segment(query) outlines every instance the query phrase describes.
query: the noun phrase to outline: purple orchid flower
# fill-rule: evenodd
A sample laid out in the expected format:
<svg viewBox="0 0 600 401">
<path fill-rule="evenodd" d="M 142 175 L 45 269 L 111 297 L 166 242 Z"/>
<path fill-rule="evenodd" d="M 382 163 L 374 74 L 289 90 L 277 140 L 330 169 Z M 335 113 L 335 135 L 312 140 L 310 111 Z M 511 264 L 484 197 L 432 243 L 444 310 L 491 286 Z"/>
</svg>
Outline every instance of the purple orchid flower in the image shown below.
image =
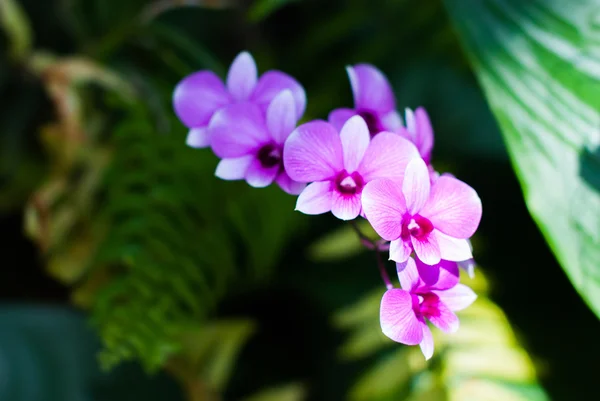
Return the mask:
<svg viewBox="0 0 600 401">
<path fill-rule="evenodd" d="M 433 129 L 428 115 L 423 107 L 418 107 L 414 112 L 409 108 L 405 108 L 405 121 L 406 127 L 402 127 L 398 130 L 399 134 L 413 142 L 417 148 L 421 156 L 427 165 L 429 170 L 430 180 L 433 183 L 441 175 L 435 171 L 431 163 L 431 155 L 434 142 L 434 138 Z"/>
<path fill-rule="evenodd" d="M 457 262 L 458 266 L 464 270 L 471 279 L 475 276 L 475 264 L 476 266 L 475 260 L 473 258 L 463 261 Z"/>
<path fill-rule="evenodd" d="M 467 239 L 473 235 L 479 224 L 482 213 L 481 201 L 474 189 L 456 178 L 442 175 L 431 185 L 427 167 L 420 157 L 410 161 L 407 167 L 402 180 L 396 181 L 385 179 L 370 182 L 365 186 L 362 196 L 362 205 L 367 218 L 377 233 L 384 239 L 390 241 L 390 259 L 402 264 L 406 261 L 413 250 L 422 261 L 430 265 L 438 264 L 441 259 L 453 261 L 462 261 L 472 258 L 471 250 Z"/>
<path fill-rule="evenodd" d="M 419 107 L 413 111 L 409 108 L 406 108 L 405 113 L 405 121 L 406 127 L 402 127 L 399 131 L 400 134 L 414 143 L 423 159 L 427 165 L 431 165 L 431 154 L 434 142 L 433 129 L 428 115 L 426 111 L 423 107 Z"/>
<path fill-rule="evenodd" d="M 380 309 L 380 321 L 382 330 L 385 335 L 394 341 L 409 345 L 419 345 L 427 361 L 432 357 L 434 349 L 433 337 L 431 331 L 426 322 L 427 319 L 435 326 L 445 332 L 450 333 L 457 332 L 460 323 L 454 312 L 464 309 L 474 302 L 477 296 L 469 287 L 458 283 L 458 268 L 456 263 L 445 263 L 435 267 L 429 266 L 430 271 L 425 272 L 423 267 L 410 258 L 397 269 L 402 289 L 392 289 L 385 292 L 382 298 Z M 437 268 L 437 279 L 433 282 L 428 283 L 423 277 L 434 278 L 430 275 Z"/>
<path fill-rule="evenodd" d="M 414 263 L 418 276 L 418 283 L 420 287 L 424 287 L 439 288 L 441 286 L 445 289 L 451 288 L 459 283 L 459 266 L 457 262 L 445 260 L 441 259 L 439 263 L 432 265 L 426 264 L 416 256 L 403 263 L 396 263 L 397 270 L 399 274 L 408 266 Z M 409 270 L 406 274 L 410 274 Z"/>
<path fill-rule="evenodd" d="M 377 68 L 369 64 L 359 64 L 354 66 L 349 66 L 346 68 L 351 84 L 354 100 L 354 109 L 344 108 L 336 109 L 331 112 L 328 119 L 331 124 L 339 131 L 346 121 L 355 115 L 359 115 L 366 121 L 371 137 L 383 131 L 396 132 L 402 127 L 402 122 L 399 114 L 396 110 L 395 99 L 391 86 L 384 74 Z"/>
<path fill-rule="evenodd" d="M 296 195 L 304 189 L 305 184 L 294 181 L 289 177 L 284 168 L 282 159 L 284 143 L 296 125 L 298 117 L 295 101 L 291 90 L 284 90 L 274 98 L 268 107 L 265 117 L 258 104 L 252 103 L 236 103 L 220 110 L 213 117 L 208 128 L 213 136 L 211 145 L 216 155 L 222 158 L 218 165 L 215 173 L 217 177 L 227 180 L 234 180 L 245 179 L 252 187 L 266 187 L 275 181 L 285 192 Z"/>
<path fill-rule="evenodd" d="M 203 148 L 211 145 L 210 134 L 207 127 L 215 112 L 231 104 L 242 102 L 252 102 L 259 106 L 264 113 L 273 99 L 283 90 L 287 89 L 291 91 L 296 104 L 296 119 L 300 119 L 305 109 L 306 103 L 306 97 L 303 87 L 293 78 L 282 72 L 274 70 L 268 71 L 258 78 L 256 65 L 251 55 L 247 52 L 242 52 L 234 60 L 227 75 L 226 86 L 215 73 L 205 70 L 194 73 L 184 78 L 177 86 L 173 95 L 173 101 L 174 109 L 178 117 L 190 130 L 186 141 L 189 146 L 196 148 Z"/>
<path fill-rule="evenodd" d="M 412 143 L 396 134 L 383 132 L 371 139 L 367 125 L 361 116 L 354 116 L 344 124 L 339 134 L 332 124 L 322 121 L 314 121 L 299 126 L 286 141 L 284 149 L 284 163 L 286 171 L 293 180 L 307 183 L 311 182 L 300 195 L 297 201 L 296 209 L 306 214 L 321 214 L 330 211 L 338 218 L 344 220 L 352 220 L 362 213 L 361 194 L 366 183 L 374 179 L 401 176 L 409 161 L 414 158 L 419 158 L 418 152 Z"/>
<path fill-rule="evenodd" d="M 475 258 L 471 258 L 466 260 L 457 262 L 459 267 L 465 271 L 470 278 L 474 278 L 475 274 L 475 269 L 476 263 L 474 259 Z M 470 240 L 467 240 L 470 249 L 473 250 L 473 248 L 472 244 Z"/>
</svg>

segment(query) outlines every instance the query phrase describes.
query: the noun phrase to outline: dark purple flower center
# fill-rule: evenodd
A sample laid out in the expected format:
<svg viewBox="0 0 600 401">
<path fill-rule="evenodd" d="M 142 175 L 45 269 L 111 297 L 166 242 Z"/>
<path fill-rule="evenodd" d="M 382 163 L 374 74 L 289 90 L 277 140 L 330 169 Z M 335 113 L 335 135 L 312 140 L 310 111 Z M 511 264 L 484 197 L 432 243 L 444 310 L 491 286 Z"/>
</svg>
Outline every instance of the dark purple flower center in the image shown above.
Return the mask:
<svg viewBox="0 0 600 401">
<path fill-rule="evenodd" d="M 404 216 L 402 223 L 402 227 L 401 238 L 404 240 L 408 240 L 411 236 L 417 239 L 424 239 L 434 228 L 432 224 L 428 219 L 417 214 L 413 216 Z"/>
<path fill-rule="evenodd" d="M 361 193 L 365 183 L 362 177 L 358 172 L 354 172 L 350 174 L 345 170 L 344 170 L 338 174 L 335 180 L 335 185 L 337 191 L 343 194 L 353 195 L 359 193 Z"/>
<path fill-rule="evenodd" d="M 357 114 L 362 117 L 365 121 L 370 133 L 371 137 L 372 137 L 378 133 L 385 130 L 380 121 L 376 113 L 370 110 L 359 110 Z"/>
<path fill-rule="evenodd" d="M 429 291 L 425 292 L 418 292 L 412 296 L 417 298 L 413 298 L 413 310 L 418 314 L 424 317 L 428 318 L 432 317 L 436 317 L 440 315 L 439 305 L 440 301 L 437 295 Z"/>
<path fill-rule="evenodd" d="M 261 164 L 265 168 L 271 168 L 280 164 L 282 159 L 282 153 L 280 149 L 277 145 L 273 144 L 268 144 L 261 147 L 258 151 L 257 157 Z"/>
</svg>

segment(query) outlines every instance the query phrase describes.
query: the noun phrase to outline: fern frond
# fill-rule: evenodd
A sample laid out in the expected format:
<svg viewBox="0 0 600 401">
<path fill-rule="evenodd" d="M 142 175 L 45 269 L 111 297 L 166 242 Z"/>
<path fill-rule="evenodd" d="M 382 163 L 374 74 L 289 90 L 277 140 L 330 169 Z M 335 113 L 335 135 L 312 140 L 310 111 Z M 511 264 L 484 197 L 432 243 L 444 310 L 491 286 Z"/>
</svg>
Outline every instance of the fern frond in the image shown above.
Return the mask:
<svg viewBox="0 0 600 401">
<path fill-rule="evenodd" d="M 172 355 L 180 349 L 179 337 L 184 327 L 201 323 L 228 292 L 235 288 L 242 289 L 254 280 L 264 278 L 276 262 L 280 251 L 297 226 L 298 216 L 293 213 L 293 199 L 275 188 L 256 190 L 239 183 L 222 182 L 214 177 L 215 159 L 208 150 L 200 151 L 186 147 L 182 136 L 156 134 L 149 118 L 143 110 L 127 118 L 112 135 L 113 160 L 105 178 L 103 200 L 96 212 L 108 229 L 91 263 L 86 287 L 98 277 L 105 278 L 107 270 L 112 279 L 98 291 L 91 305 L 93 320 L 106 347 L 101 356 L 102 362 L 109 367 L 123 360 L 140 359 L 149 370 L 157 369 Z"/>
</svg>

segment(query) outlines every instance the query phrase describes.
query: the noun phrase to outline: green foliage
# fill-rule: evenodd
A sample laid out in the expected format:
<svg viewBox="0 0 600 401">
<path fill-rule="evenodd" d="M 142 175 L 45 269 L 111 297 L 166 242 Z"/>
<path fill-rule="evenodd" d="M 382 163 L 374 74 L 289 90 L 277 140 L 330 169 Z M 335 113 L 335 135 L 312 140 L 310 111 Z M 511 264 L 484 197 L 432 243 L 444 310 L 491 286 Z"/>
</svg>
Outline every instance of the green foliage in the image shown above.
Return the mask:
<svg viewBox="0 0 600 401">
<path fill-rule="evenodd" d="M 321 237 L 320 240 L 312 244 L 308 250 L 308 255 L 310 259 L 321 262 L 345 259 L 364 251 L 364 246 L 357 234 L 355 229 L 347 224 Z M 366 219 L 362 219 L 357 222 L 357 228 L 371 240 L 377 240 L 379 238 Z"/>
<path fill-rule="evenodd" d="M 280 8 L 294 1 L 300 1 L 298 0 L 257 0 L 251 7 L 248 12 L 248 17 L 250 21 L 257 22 L 267 17 L 274 12 Z"/>
<path fill-rule="evenodd" d="M 43 249 L 51 275 L 74 287 L 73 300 L 80 306 L 90 309 L 93 324 L 99 331 L 104 347 L 99 359 L 106 369 L 125 361 L 140 361 L 151 373 L 166 366 L 190 388 L 201 384 L 210 392 L 221 391 L 233 369 L 236 356 L 254 330 L 254 323 L 245 319 L 214 320 L 217 305 L 226 297 L 247 291 L 269 279 L 283 249 L 299 228 L 299 214 L 293 213 L 293 198 L 274 187 L 258 191 L 242 183 L 223 182 L 214 178 L 216 159 L 209 151 L 194 150 L 186 146 L 183 129 L 166 102 L 173 87 L 158 76 L 148 76 L 145 67 L 128 63 L 118 74 L 85 57 L 59 58 L 49 54 L 33 52 L 26 67 L 40 77 L 58 112 L 58 121 L 44 128 L 45 144 L 53 170 L 31 199 L 26 210 L 26 227 L 29 234 Z M 155 23 L 144 28 L 135 24 L 134 32 L 148 37 L 159 52 L 172 47 L 193 60 L 217 68 L 217 63 L 208 52 L 202 55 L 195 43 L 169 25 Z M 116 31 L 88 47 L 100 57 L 106 57 L 131 37 L 133 31 Z M 103 14 L 76 2 L 69 11 L 91 22 L 86 37 L 111 25 L 108 21 L 95 20 Z M 152 68 L 181 68 L 176 75 L 190 72 L 186 62 L 169 53 L 160 53 Z M 102 114 L 108 111 L 120 117 L 115 121 L 107 120 Z M 90 84 L 105 88 L 98 97 Z M 134 7 L 126 12 L 135 15 L 140 11 Z"/>
<path fill-rule="evenodd" d="M 600 191 L 599 181 L 600 171 L 600 63 L 600 31 L 597 26 L 598 4 L 593 1 L 566 2 L 561 0 L 511 1 L 481 0 L 467 3 L 459 0 L 446 0 L 449 12 L 454 20 L 473 62 L 492 109 L 501 127 L 530 211 L 572 283 L 596 314 L 600 316 Z"/>
<path fill-rule="evenodd" d="M 297 214 L 288 212 L 293 209 L 293 199 L 275 188 L 257 191 L 240 183 L 229 183 L 214 179 L 215 158 L 210 153 L 191 149 L 185 145 L 183 135 L 163 135 L 155 132 L 148 114 L 134 110 L 113 133 L 114 156 L 103 185 L 106 191 L 96 211 L 97 217 L 108 228 L 89 267 L 88 287 L 96 287 L 95 280 L 111 280 L 99 289 L 91 305 L 93 320 L 99 329 L 106 348 L 102 355 L 103 364 L 110 366 L 123 360 L 140 359 L 148 369 L 154 370 L 162 366 L 173 354 L 182 349 L 180 336 L 190 327 L 202 327 L 202 323 L 214 310 L 217 303 L 233 290 L 238 292 L 267 277 L 277 260 L 280 252 L 297 225 Z M 242 338 L 250 333 L 244 324 L 239 328 Z M 233 336 L 239 330 L 230 329 Z"/>
<path fill-rule="evenodd" d="M 179 336 L 178 343 L 182 349 L 181 353 L 168 361 L 166 367 L 174 376 L 178 378 L 187 389 L 192 399 L 207 399 L 218 398 L 220 393 L 224 390 L 234 369 L 238 354 L 255 329 L 255 324 L 248 319 L 237 319 L 205 321 L 195 326 L 184 329 Z"/>
<path fill-rule="evenodd" d="M 0 4 L 0 25 L 4 30 L 9 39 L 8 41 L 10 45 L 9 54 L 13 60 L 19 60 L 27 56 L 31 48 L 32 36 L 32 31 L 28 20 L 22 9 L 16 0 L 3 0 Z"/>
<path fill-rule="evenodd" d="M 304 399 L 306 391 L 303 385 L 295 383 L 286 385 L 280 386 L 273 388 L 269 388 L 258 393 L 248 398 L 244 399 L 244 401 L 300 401 Z"/>
<path fill-rule="evenodd" d="M 379 307 L 383 289 L 378 290 L 336 314 L 335 322 L 338 327 L 349 332 L 349 336 L 340 350 L 340 356 L 347 360 L 357 360 L 372 357 L 376 358 L 374 365 L 359 377 L 349 393 L 349 399 L 355 401 L 377 401 L 402 399 L 415 400 L 444 401 L 475 400 L 479 401 L 536 400 L 549 400 L 536 381 L 536 373 L 531 359 L 518 343 L 508 321 L 502 311 L 486 297 L 488 284 L 483 277 L 482 272 L 478 270 L 474 279 L 470 279 L 465 275 L 460 279 L 478 293 L 478 300 L 470 307 L 459 313 L 461 328 L 456 334 L 445 334 L 433 329 L 436 350 L 431 361 L 426 362 L 418 346 L 408 347 L 393 342 L 383 335 L 379 327 Z"/>
<path fill-rule="evenodd" d="M 11 210 L 24 201 L 38 182 L 43 164 L 35 153 L 35 146 L 29 143 L 27 136 L 23 133 L 36 117 L 35 111 L 39 107 L 41 102 L 40 95 L 34 85 L 24 83 L 21 77 L 15 76 L 15 69 L 12 64 L 21 63 L 28 56 L 31 49 L 32 31 L 29 21 L 19 3 L 15 0 L 0 1 L 0 36 L 6 37 L 6 41 L 0 41 L 0 96 L 4 99 L 12 99 L 3 106 L 3 112 L 0 116 L 0 169 L 0 211 Z"/>
</svg>

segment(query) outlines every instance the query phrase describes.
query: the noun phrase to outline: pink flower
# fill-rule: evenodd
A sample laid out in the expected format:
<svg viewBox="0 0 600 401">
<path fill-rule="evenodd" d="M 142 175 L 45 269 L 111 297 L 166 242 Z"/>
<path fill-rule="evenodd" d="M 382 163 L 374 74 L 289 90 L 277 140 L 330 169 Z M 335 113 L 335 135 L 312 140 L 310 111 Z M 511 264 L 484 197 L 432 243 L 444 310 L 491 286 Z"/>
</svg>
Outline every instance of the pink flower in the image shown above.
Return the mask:
<svg viewBox="0 0 600 401">
<path fill-rule="evenodd" d="M 173 95 L 173 106 L 178 117 L 190 130 L 187 139 L 187 144 L 192 147 L 201 148 L 210 146 L 210 137 L 207 127 L 215 112 L 231 104 L 242 102 L 253 102 L 264 112 L 276 95 L 284 89 L 288 89 L 292 92 L 296 105 L 296 119 L 300 118 L 305 110 L 306 98 L 304 90 L 298 82 L 287 74 L 274 70 L 265 72 L 258 80 L 257 69 L 251 54 L 242 51 L 234 60 L 229 70 L 225 85 L 217 75 L 210 71 L 205 70 L 193 73 L 182 80 L 177 86 Z"/>
<path fill-rule="evenodd" d="M 402 126 L 401 118 L 396 110 L 395 99 L 391 86 L 383 73 L 375 67 L 369 64 L 359 64 L 354 66 L 348 66 L 347 71 L 351 84 L 354 100 L 354 109 L 344 108 L 336 109 L 331 112 L 328 119 L 331 124 L 339 131 L 344 123 L 350 118 L 355 115 L 360 115 L 366 122 L 371 136 L 377 134 L 382 131 L 397 132 Z"/>
<path fill-rule="evenodd" d="M 448 333 L 457 332 L 460 323 L 454 312 L 464 309 L 474 302 L 476 295 L 468 286 L 457 284 L 458 276 L 458 268 L 455 263 L 439 268 L 438 281 L 428 284 L 423 281 L 421 267 L 410 257 L 405 264 L 399 268 L 399 277 L 402 289 L 392 289 L 385 292 L 382 298 L 380 309 L 380 322 L 383 333 L 394 341 L 409 345 L 415 345 L 419 344 L 426 359 L 430 359 L 433 354 L 434 346 L 431 330 L 426 323 L 426 319 L 443 331 Z"/>
<path fill-rule="evenodd" d="M 265 115 L 256 103 L 236 103 L 218 111 L 211 120 L 208 128 L 212 136 L 211 145 L 216 155 L 223 158 L 219 163 L 216 170 L 216 176 L 226 180 L 234 180 L 245 179 L 252 187 L 265 187 L 275 181 L 286 193 L 298 195 L 306 185 L 290 179 L 283 166 L 283 148 L 286 140 L 295 127 L 298 116 L 293 95 L 290 90 L 284 90 L 274 98 L 268 107 Z"/>
<path fill-rule="evenodd" d="M 418 274 L 418 284 L 420 287 L 451 288 L 458 284 L 459 280 L 459 263 L 452 261 L 442 260 L 438 263 L 433 265 L 426 264 L 417 257 L 413 258 L 409 258 L 405 263 L 396 263 L 398 274 L 403 273 L 403 270 L 414 262 L 416 270 Z"/>
<path fill-rule="evenodd" d="M 474 271 L 476 263 L 475 262 L 473 258 L 469 259 L 466 259 L 468 260 L 458 262 L 458 266 L 464 270 L 465 270 L 469 277 L 473 278 L 475 274 Z"/>
<path fill-rule="evenodd" d="M 481 202 L 476 192 L 470 186 L 450 176 L 442 175 L 431 185 L 427 167 L 420 157 L 409 162 L 402 180 L 394 181 L 385 179 L 369 182 L 363 190 L 362 203 L 366 217 L 379 235 L 384 239 L 390 241 L 390 259 L 402 263 L 406 261 L 413 250 L 421 261 L 430 265 L 438 264 L 441 259 L 453 261 L 462 261 L 472 258 L 471 250 L 467 239 L 473 235 L 477 228 L 482 214 Z"/>
<path fill-rule="evenodd" d="M 405 111 L 405 119 L 406 127 L 401 127 L 399 131 L 400 134 L 414 143 L 424 161 L 429 165 L 431 164 L 431 154 L 434 142 L 433 129 L 428 115 L 423 107 L 418 107 L 414 112 L 408 108 Z"/>
<path fill-rule="evenodd" d="M 408 162 L 419 155 L 412 143 L 396 134 L 384 132 L 371 139 L 367 125 L 361 117 L 353 116 L 343 126 L 340 133 L 329 123 L 322 121 L 314 121 L 299 126 L 289 137 L 284 148 L 284 163 L 286 171 L 292 179 L 301 182 L 311 182 L 300 195 L 295 209 L 307 214 L 321 214 L 330 211 L 337 217 L 343 220 L 355 219 L 361 212 L 361 194 L 366 184 L 373 179 L 401 176 Z"/>
</svg>

